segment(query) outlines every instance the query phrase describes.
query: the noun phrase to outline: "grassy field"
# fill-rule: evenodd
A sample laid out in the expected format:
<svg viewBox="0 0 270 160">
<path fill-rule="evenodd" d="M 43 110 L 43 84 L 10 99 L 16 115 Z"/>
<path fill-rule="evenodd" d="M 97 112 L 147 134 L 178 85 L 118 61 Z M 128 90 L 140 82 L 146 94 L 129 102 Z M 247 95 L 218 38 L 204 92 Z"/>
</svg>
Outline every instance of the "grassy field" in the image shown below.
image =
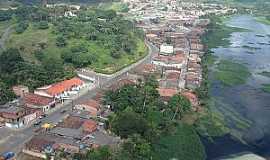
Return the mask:
<svg viewBox="0 0 270 160">
<path fill-rule="evenodd" d="M 270 93 L 270 84 L 263 84 L 262 90 L 265 92 Z"/>
<path fill-rule="evenodd" d="M 55 44 L 55 40 L 56 36 L 50 32 L 53 30 L 51 26 L 49 29 L 43 30 L 36 29 L 33 25 L 30 25 L 29 27 L 24 33 L 20 34 L 13 33 L 9 38 L 7 41 L 7 47 L 14 48 L 18 48 L 23 54 L 22 56 L 28 61 L 35 62 L 36 60 L 34 53 L 36 51 L 41 49 L 40 45 L 41 43 L 45 43 L 46 45 L 43 51 L 44 52 L 46 56 L 50 56 L 60 58 L 61 52 L 62 49 L 57 47 Z"/>
<path fill-rule="evenodd" d="M 118 59 L 112 58 L 110 55 L 109 50 L 104 48 L 92 41 L 88 41 L 81 39 L 73 39 L 68 41 L 68 45 L 64 48 L 60 48 L 56 46 L 56 35 L 52 33 L 54 29 L 51 25 L 50 28 L 45 30 L 41 30 L 36 28 L 31 24 L 28 29 L 24 33 L 20 34 L 13 33 L 7 41 L 7 47 L 14 47 L 19 49 L 23 54 L 22 56 L 28 61 L 37 62 L 37 60 L 34 53 L 39 50 L 43 50 L 42 51 L 46 57 L 61 58 L 61 53 L 71 48 L 72 46 L 81 45 L 87 46 L 89 52 L 95 54 L 97 58 L 97 61 L 90 65 L 89 68 L 97 72 L 109 74 L 113 73 L 137 61 L 147 55 L 147 48 L 144 43 L 140 38 L 136 39 L 137 43 L 137 47 L 133 54 L 129 55 L 125 54 Z M 46 44 L 44 49 L 41 48 L 40 44 Z"/>
<path fill-rule="evenodd" d="M 102 9 L 109 10 L 113 10 L 117 12 L 127 12 L 128 10 L 128 5 L 124 3 L 120 2 L 107 2 L 105 3 L 100 3 L 100 5 L 98 7 Z"/>
<path fill-rule="evenodd" d="M 267 25 L 270 25 L 270 20 L 269 20 L 264 17 L 256 17 L 256 21 Z"/>
<path fill-rule="evenodd" d="M 215 74 L 216 79 L 220 81 L 225 85 L 231 86 L 236 85 L 244 84 L 251 74 L 248 70 L 249 69 L 245 66 L 241 64 L 229 61 L 230 60 L 222 60 L 217 66 Z"/>
</svg>

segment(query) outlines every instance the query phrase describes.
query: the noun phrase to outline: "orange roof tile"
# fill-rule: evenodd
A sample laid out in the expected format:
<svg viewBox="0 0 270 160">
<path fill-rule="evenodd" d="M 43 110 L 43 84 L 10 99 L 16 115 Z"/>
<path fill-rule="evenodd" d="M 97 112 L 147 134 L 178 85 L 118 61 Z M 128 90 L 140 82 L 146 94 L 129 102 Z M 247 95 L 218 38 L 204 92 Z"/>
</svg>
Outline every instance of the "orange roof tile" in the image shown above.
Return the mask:
<svg viewBox="0 0 270 160">
<path fill-rule="evenodd" d="M 90 100 L 83 102 L 80 104 L 84 105 L 98 109 L 100 108 L 100 105 L 98 101 L 91 99 Z"/>
<path fill-rule="evenodd" d="M 65 80 L 61 82 L 56 83 L 51 85 L 46 91 L 48 94 L 53 95 L 61 94 L 63 92 L 72 88 L 72 87 L 82 85 L 84 82 L 78 78 L 76 77 L 74 78 L 73 78 L 69 80 Z"/>
<path fill-rule="evenodd" d="M 157 89 L 161 97 L 171 97 L 178 93 L 178 90 L 177 89 L 165 88 L 159 88 Z"/>
<path fill-rule="evenodd" d="M 199 101 L 197 95 L 192 92 L 188 91 L 181 93 L 182 95 L 188 99 L 189 99 L 189 100 L 193 106 L 199 105 L 198 104 Z"/>
<path fill-rule="evenodd" d="M 52 98 L 49 98 L 38 95 L 31 93 L 27 93 L 23 98 L 24 102 L 29 105 L 41 106 L 45 106 L 48 105 L 54 101 Z"/>
<path fill-rule="evenodd" d="M 95 121 L 91 120 L 85 120 L 82 126 L 83 127 L 83 131 L 89 133 L 94 132 L 97 128 L 97 123 Z"/>
</svg>

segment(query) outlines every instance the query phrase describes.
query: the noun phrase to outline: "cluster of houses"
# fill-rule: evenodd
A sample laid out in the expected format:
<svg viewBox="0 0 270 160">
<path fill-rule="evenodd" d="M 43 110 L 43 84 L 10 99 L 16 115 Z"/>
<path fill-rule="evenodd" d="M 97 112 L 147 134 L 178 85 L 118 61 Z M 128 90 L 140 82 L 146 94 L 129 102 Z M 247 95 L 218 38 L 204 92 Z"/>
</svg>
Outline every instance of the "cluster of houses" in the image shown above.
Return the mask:
<svg viewBox="0 0 270 160">
<path fill-rule="evenodd" d="M 58 121 L 51 123 L 45 123 L 41 125 L 41 127 L 35 130 L 36 134 L 26 143 L 23 149 L 23 153 L 28 155 L 45 159 L 47 154 L 52 157 L 56 157 L 59 152 L 63 152 L 68 155 L 72 155 L 76 153 L 86 153 L 89 149 L 96 148 L 100 146 L 108 145 L 112 146 L 120 144 L 120 138 L 110 135 L 104 128 L 104 124 L 108 117 L 111 113 L 110 107 L 103 104 L 103 99 L 104 95 L 102 90 L 98 90 L 93 96 L 88 97 L 83 100 L 77 101 L 72 107 L 70 111 L 62 118 Z M 121 87 L 121 82 L 111 85 L 109 89 L 115 89 Z M 36 90 L 36 93 L 44 94 L 44 89 L 40 88 Z M 60 97 L 57 93 L 55 96 Z M 64 98 L 67 94 L 63 94 Z"/>
<path fill-rule="evenodd" d="M 36 89 L 34 92 L 30 92 L 28 87 L 19 85 L 20 86 L 14 86 L 13 89 L 14 93 L 19 97 L 17 99 L 4 105 L 0 106 L 0 123 L 5 126 L 11 128 L 20 128 L 28 125 L 41 116 L 51 111 L 58 103 L 62 103 L 64 100 L 69 99 L 72 95 L 76 95 L 83 88 L 87 87 L 89 85 L 77 77 L 67 80 L 66 80 Z"/>
<path fill-rule="evenodd" d="M 164 101 L 168 101 L 174 94 L 181 94 L 189 99 L 195 108 L 196 109 L 199 104 L 198 98 L 194 92 L 196 88 L 200 87 L 202 80 L 202 72 L 201 59 L 204 54 L 204 47 L 201 41 L 201 36 L 205 33 L 210 20 L 199 18 L 202 16 L 209 14 L 208 12 L 217 14 L 225 12 L 234 12 L 234 9 L 227 8 L 219 5 L 212 5 L 187 2 L 181 2 L 173 0 L 160 0 L 154 1 L 136 0 L 128 1 L 130 9 L 128 16 L 133 17 L 137 23 L 137 27 L 142 28 L 145 32 L 146 40 L 155 45 L 159 50 L 152 58 L 150 63 L 139 67 L 135 72 L 135 74 L 140 74 L 145 75 L 153 73 L 156 74 L 159 82 L 159 86 L 158 90 Z"/>
</svg>

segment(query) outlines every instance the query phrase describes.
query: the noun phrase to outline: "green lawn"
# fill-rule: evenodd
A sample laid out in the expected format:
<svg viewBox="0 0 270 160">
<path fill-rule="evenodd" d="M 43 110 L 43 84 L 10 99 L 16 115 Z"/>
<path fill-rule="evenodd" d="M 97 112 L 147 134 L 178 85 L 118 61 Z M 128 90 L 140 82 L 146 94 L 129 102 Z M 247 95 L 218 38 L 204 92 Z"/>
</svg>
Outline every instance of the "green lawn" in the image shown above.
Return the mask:
<svg viewBox="0 0 270 160">
<path fill-rule="evenodd" d="M 215 72 L 215 76 L 217 80 L 221 81 L 224 85 L 228 85 L 228 86 L 244 84 L 251 74 L 248 70 L 249 69 L 245 66 L 241 64 L 229 61 L 230 60 L 222 60 L 217 66 L 217 71 Z"/>
<path fill-rule="evenodd" d="M 137 43 L 137 49 L 130 55 L 124 54 L 118 59 L 112 58 L 110 55 L 110 50 L 104 48 L 92 41 L 87 41 L 83 39 L 72 39 L 68 41 L 68 45 L 66 47 L 62 48 L 57 47 L 55 43 L 56 41 L 56 35 L 53 34 L 53 28 L 51 25 L 49 29 L 43 30 L 37 29 L 31 24 L 28 29 L 23 33 L 19 34 L 13 33 L 7 41 L 7 47 L 14 47 L 19 49 L 23 53 L 23 57 L 27 60 L 33 62 L 37 62 L 34 52 L 41 49 L 40 44 L 45 42 L 46 46 L 45 49 L 42 49 L 46 57 L 50 57 L 61 58 L 61 53 L 66 50 L 76 45 L 83 45 L 88 47 L 89 52 L 95 54 L 98 60 L 89 66 L 89 67 L 97 72 L 109 74 L 113 73 L 137 61 L 147 55 L 147 48 L 142 40 L 138 38 L 136 39 Z"/>
</svg>

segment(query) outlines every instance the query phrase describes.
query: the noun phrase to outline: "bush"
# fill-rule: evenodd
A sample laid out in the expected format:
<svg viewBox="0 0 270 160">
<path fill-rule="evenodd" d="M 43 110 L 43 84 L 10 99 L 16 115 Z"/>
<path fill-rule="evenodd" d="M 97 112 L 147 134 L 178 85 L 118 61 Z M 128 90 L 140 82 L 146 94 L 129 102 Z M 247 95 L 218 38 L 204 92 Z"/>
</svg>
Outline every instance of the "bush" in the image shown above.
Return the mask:
<svg viewBox="0 0 270 160">
<path fill-rule="evenodd" d="M 30 25 L 26 22 L 20 22 L 15 28 L 16 33 L 19 34 L 23 33 L 29 26 Z"/>
<path fill-rule="evenodd" d="M 56 39 L 56 45 L 59 47 L 63 47 L 67 45 L 66 39 L 62 36 L 58 36 Z"/>
<path fill-rule="evenodd" d="M 47 21 L 42 21 L 38 23 L 38 29 L 48 29 L 49 27 L 49 25 Z"/>
</svg>

